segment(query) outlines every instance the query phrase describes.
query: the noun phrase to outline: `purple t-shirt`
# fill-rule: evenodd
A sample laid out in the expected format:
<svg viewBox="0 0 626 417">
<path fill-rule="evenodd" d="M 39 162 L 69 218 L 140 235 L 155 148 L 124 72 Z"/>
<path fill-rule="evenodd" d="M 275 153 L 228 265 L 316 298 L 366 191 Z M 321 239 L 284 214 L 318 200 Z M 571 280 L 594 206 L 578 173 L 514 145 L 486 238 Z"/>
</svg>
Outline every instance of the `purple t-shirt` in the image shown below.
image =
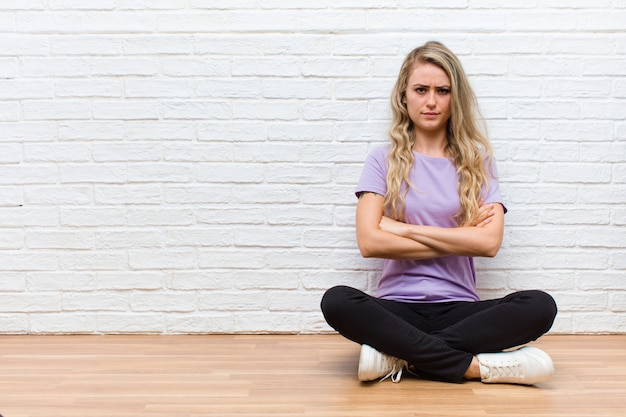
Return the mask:
<svg viewBox="0 0 626 417">
<path fill-rule="evenodd" d="M 440 258 L 417 260 L 384 260 L 382 275 L 378 285 L 377 296 L 381 298 L 407 302 L 477 301 L 479 297 L 476 293 L 476 275 L 472 257 L 450 255 Z M 410 189 L 406 197 L 406 208 L 405 221 L 410 224 L 446 227 L 458 227 L 455 217 L 460 207 L 457 185 L 458 177 L 454 164 L 447 158 L 430 157 L 414 152 L 415 163 L 410 173 L 410 177 L 415 189 Z M 356 191 L 357 195 L 363 192 L 374 192 L 384 196 L 386 192 L 387 157 L 390 146 L 377 147 L 367 157 Z M 492 177 L 488 189 L 483 187 L 483 199 L 485 203 L 503 203 L 496 177 L 497 173 L 495 162 L 491 166 Z"/>
</svg>

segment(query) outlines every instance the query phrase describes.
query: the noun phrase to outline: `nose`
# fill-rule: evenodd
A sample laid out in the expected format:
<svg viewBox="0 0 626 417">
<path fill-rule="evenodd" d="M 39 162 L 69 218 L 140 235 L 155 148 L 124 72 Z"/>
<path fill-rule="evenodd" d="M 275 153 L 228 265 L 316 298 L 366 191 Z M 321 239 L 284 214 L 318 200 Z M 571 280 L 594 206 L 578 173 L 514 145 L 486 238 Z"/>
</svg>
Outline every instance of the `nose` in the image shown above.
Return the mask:
<svg viewBox="0 0 626 417">
<path fill-rule="evenodd" d="M 436 104 L 436 95 L 434 91 L 429 91 L 426 98 L 426 105 L 430 107 L 434 107 Z"/>
</svg>

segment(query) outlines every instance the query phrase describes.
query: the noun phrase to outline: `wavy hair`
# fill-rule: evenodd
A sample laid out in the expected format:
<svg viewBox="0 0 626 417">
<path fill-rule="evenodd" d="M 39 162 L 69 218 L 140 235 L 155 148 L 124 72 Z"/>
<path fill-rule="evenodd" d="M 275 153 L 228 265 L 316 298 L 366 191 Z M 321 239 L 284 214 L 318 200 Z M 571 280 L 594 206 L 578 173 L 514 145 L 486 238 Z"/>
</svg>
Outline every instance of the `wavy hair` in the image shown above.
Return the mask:
<svg viewBox="0 0 626 417">
<path fill-rule="evenodd" d="M 489 186 L 489 176 L 485 168 L 486 157 L 492 160 L 493 153 L 480 114 L 476 98 L 459 60 L 449 49 L 439 42 L 431 41 L 410 52 L 404 60 L 391 95 L 392 122 L 389 132 L 391 147 L 388 157 L 387 190 L 385 197 L 385 208 L 388 216 L 404 221 L 406 206 L 406 195 L 410 187 L 414 188 L 408 176 L 414 163 L 415 130 L 403 100 L 408 84 L 409 77 L 415 65 L 421 63 L 431 63 L 443 69 L 449 78 L 451 85 L 451 114 L 447 124 L 447 141 L 446 150 L 456 168 L 459 178 L 458 191 L 460 199 L 460 209 L 456 216 L 457 222 L 461 225 L 470 224 L 478 212 L 482 186 Z"/>
</svg>

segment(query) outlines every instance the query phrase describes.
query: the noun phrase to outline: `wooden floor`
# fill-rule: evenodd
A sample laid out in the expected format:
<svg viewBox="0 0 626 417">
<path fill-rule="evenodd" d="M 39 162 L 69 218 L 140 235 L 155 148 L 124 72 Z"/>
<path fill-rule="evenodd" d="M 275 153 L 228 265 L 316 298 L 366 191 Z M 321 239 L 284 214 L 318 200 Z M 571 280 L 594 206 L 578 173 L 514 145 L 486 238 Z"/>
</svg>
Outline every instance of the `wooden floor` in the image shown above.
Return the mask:
<svg viewBox="0 0 626 417">
<path fill-rule="evenodd" d="M 453 384 L 428 381 L 405 377 L 398 385 L 389 382 L 361 384 L 355 379 L 359 347 L 336 335 L 249 335 L 213 336 L 0 336 L 0 413 L 5 417 L 53 417 L 208 416 L 324 416 L 328 417 L 481 416 L 560 416 L 564 417 L 581 416 L 626 416 L 626 336 L 547 336 L 533 344 L 551 353 L 557 372 L 551 380 L 533 387 L 510 385 L 489 385 L 476 382 Z"/>
</svg>

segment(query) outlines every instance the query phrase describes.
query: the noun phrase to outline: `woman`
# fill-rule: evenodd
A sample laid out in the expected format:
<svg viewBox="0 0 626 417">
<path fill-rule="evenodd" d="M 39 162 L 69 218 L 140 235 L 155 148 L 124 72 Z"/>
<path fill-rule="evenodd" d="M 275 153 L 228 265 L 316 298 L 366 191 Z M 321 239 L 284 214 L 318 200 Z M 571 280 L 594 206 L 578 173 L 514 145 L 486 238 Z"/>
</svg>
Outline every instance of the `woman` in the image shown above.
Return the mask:
<svg viewBox="0 0 626 417">
<path fill-rule="evenodd" d="M 461 383 L 465 379 L 478 379 L 486 383 L 534 384 L 549 379 L 553 373 L 553 363 L 546 353 L 532 346 L 503 352 L 534 340 L 550 329 L 557 311 L 553 298 L 542 291 L 521 291 L 500 299 L 480 301 L 476 293 L 476 281 L 473 256 L 494 257 L 502 242 L 505 208 L 501 199 L 491 147 L 478 125 L 478 111 L 475 96 L 457 57 L 441 43 L 429 42 L 410 53 L 403 63 L 391 97 L 393 119 L 390 131 L 391 145 L 375 149 L 367 158 L 357 189 L 356 229 L 358 245 L 363 257 L 385 258 L 376 298 L 348 286 L 333 287 L 324 294 L 321 306 L 327 322 L 345 337 L 362 345 L 358 374 L 360 381 L 390 378 L 398 383 L 405 367 L 422 378 Z"/>
</svg>

